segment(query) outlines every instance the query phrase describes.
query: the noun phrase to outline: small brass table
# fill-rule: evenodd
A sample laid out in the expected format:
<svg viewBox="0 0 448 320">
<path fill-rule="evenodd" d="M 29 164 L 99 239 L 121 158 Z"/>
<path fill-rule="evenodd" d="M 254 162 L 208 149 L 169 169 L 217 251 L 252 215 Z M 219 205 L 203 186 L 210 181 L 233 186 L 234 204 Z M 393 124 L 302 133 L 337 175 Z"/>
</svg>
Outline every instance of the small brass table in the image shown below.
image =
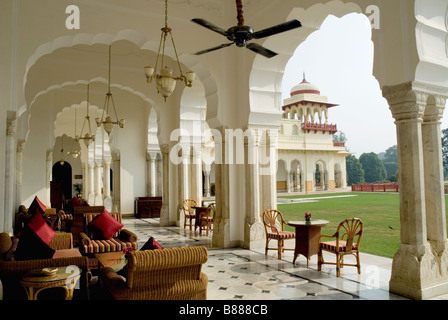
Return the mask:
<svg viewBox="0 0 448 320">
<path fill-rule="evenodd" d="M 33 270 L 23 276 L 20 282 L 27 292 L 28 300 L 37 300 L 37 296 L 42 290 L 52 288 L 61 287 L 65 289 L 65 300 L 72 300 L 75 286 L 81 275 L 81 270 L 78 266 L 58 267 L 56 272 L 51 275 L 47 275 L 40 270 Z"/>
<path fill-rule="evenodd" d="M 297 256 L 300 254 L 304 255 L 307 259 L 307 268 L 309 265 L 309 260 L 312 255 L 318 254 L 318 245 L 319 239 L 321 235 L 321 227 L 328 225 L 330 221 L 322 220 L 311 220 L 309 221 L 289 221 L 288 225 L 295 227 L 296 237 L 293 263 L 295 263 Z"/>
</svg>

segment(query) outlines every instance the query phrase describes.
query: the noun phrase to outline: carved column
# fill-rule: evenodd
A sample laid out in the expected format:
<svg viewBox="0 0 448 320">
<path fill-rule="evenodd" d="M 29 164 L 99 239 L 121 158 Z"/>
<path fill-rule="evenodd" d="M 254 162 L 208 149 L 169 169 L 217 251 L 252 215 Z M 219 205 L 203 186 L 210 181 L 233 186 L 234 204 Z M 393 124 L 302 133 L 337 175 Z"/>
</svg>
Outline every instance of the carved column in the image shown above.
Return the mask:
<svg viewBox="0 0 448 320">
<path fill-rule="evenodd" d="M 45 203 L 47 204 L 51 204 L 51 185 L 52 177 L 53 157 L 53 151 L 54 150 L 50 149 L 46 151 L 46 171 L 45 192 Z"/>
<path fill-rule="evenodd" d="M 179 226 L 183 226 L 185 217 L 184 218 L 183 205 L 183 200 L 191 198 L 190 189 L 190 176 L 189 172 L 190 166 L 190 148 L 189 144 L 184 144 L 181 149 L 181 162 L 178 168 L 178 183 L 179 187 L 178 194 L 178 205 L 177 216 L 176 220 Z"/>
<path fill-rule="evenodd" d="M 256 242 L 265 240 L 265 233 L 264 226 L 262 222 L 262 211 L 260 207 L 260 187 L 259 150 L 259 146 L 261 134 L 259 130 L 255 129 L 248 129 L 248 137 L 245 143 L 245 163 L 246 185 L 245 194 L 246 192 L 246 211 L 244 237 L 244 247 L 250 249 Z"/>
<path fill-rule="evenodd" d="M 94 204 L 95 202 L 95 183 L 94 176 L 95 178 L 94 167 L 94 163 L 93 161 L 89 161 L 88 164 L 88 203 L 90 204 Z"/>
<path fill-rule="evenodd" d="M 110 191 L 111 187 L 110 174 L 111 164 L 111 160 L 112 160 L 110 156 L 104 156 L 103 159 L 103 191 L 104 197 L 103 202 L 106 209 L 110 212 L 112 211 L 112 200 Z"/>
<path fill-rule="evenodd" d="M 198 202 L 198 205 L 200 205 L 203 197 L 202 188 L 202 145 L 194 145 L 192 155 L 192 164 L 191 169 L 192 167 L 191 183 L 192 181 L 191 188 L 191 194 L 192 198 Z"/>
<path fill-rule="evenodd" d="M 12 234 L 13 230 L 14 212 L 15 214 L 14 204 L 15 176 L 16 178 L 15 169 L 15 163 L 16 149 L 15 144 L 16 136 L 17 116 L 16 112 L 12 111 L 8 111 L 7 114 L 6 135 L 5 158 L 5 183 L 4 214 L 3 231 Z"/>
<path fill-rule="evenodd" d="M 400 85 L 383 88 L 383 95 L 388 101 L 392 114 L 396 121 L 399 168 L 400 202 L 400 248 L 394 256 L 390 284 L 390 291 L 416 299 L 426 299 L 447 290 L 446 280 L 441 281 L 440 270 L 440 262 L 434 255 L 428 240 L 428 231 L 433 232 L 427 229 L 427 208 L 433 210 L 438 205 L 432 205 L 430 200 L 433 196 L 426 193 L 433 192 L 437 187 L 429 185 L 434 184 L 440 185 L 439 178 L 434 177 L 434 172 L 439 170 L 437 162 L 432 155 L 424 155 L 424 152 L 433 152 L 440 139 L 440 134 L 432 135 L 434 128 L 429 120 L 433 119 L 433 112 L 429 109 L 425 116 L 426 128 L 422 130 L 422 125 L 429 94 L 425 91 L 416 89 L 413 83 L 407 83 Z M 440 193 L 434 197 L 436 199 L 441 197 Z M 429 214 L 438 216 L 439 212 Z"/>
<path fill-rule="evenodd" d="M 259 161 L 260 165 L 261 185 L 262 193 L 262 204 L 261 211 L 269 209 L 277 209 L 277 190 L 276 186 L 277 176 L 278 144 L 278 130 L 272 129 L 263 130 L 260 142 L 260 157 Z"/>
<path fill-rule="evenodd" d="M 163 171 L 162 177 L 163 181 L 162 194 L 162 206 L 160 218 L 160 226 L 167 226 L 170 224 L 169 209 L 169 180 L 170 172 L 169 168 L 170 164 L 169 145 L 165 144 L 160 146 L 162 157 L 162 163 Z"/>
<path fill-rule="evenodd" d="M 148 180 L 148 188 L 147 195 L 151 197 L 155 197 L 156 195 L 156 178 L 157 180 L 156 171 L 156 159 L 157 153 L 148 151 L 147 153 L 148 173 L 147 182 Z"/>
<path fill-rule="evenodd" d="M 95 160 L 95 183 L 94 187 L 95 193 L 95 198 L 94 203 L 96 206 L 103 205 L 102 193 L 101 186 L 102 174 L 101 176 L 102 166 L 102 161 L 100 160 Z"/>
<path fill-rule="evenodd" d="M 447 96 L 435 95 L 430 95 L 428 100 L 423 119 L 422 132 L 425 181 L 426 211 L 427 236 L 433 252 L 439 262 L 440 278 L 448 278 L 448 250 L 445 207 L 444 183 L 442 153 L 441 136 L 441 121 L 447 100 Z"/>
<path fill-rule="evenodd" d="M 211 165 L 209 164 L 203 164 L 204 180 L 204 195 L 205 197 L 209 197 L 211 196 L 210 177 L 211 169 Z"/>
<path fill-rule="evenodd" d="M 215 153 L 215 187 L 216 211 L 214 215 L 213 234 L 212 243 L 214 247 L 225 248 L 230 247 L 230 223 L 229 219 L 230 213 L 229 185 L 230 167 L 229 162 L 227 158 L 229 153 L 226 145 L 225 136 L 225 128 L 221 127 L 220 129 L 214 131 Z"/>
<path fill-rule="evenodd" d="M 116 212 L 121 212 L 121 165 L 120 160 L 121 162 L 121 156 L 119 151 L 115 151 L 112 153 L 113 169 L 113 192 L 112 196 L 113 202 L 113 211 Z"/>
<path fill-rule="evenodd" d="M 23 154 L 25 147 L 25 141 L 23 140 L 18 140 L 17 143 L 17 148 L 16 169 L 16 186 L 15 203 L 15 207 L 17 208 L 21 205 L 22 197 L 22 190 L 23 174 L 22 170 L 23 166 Z"/>
</svg>

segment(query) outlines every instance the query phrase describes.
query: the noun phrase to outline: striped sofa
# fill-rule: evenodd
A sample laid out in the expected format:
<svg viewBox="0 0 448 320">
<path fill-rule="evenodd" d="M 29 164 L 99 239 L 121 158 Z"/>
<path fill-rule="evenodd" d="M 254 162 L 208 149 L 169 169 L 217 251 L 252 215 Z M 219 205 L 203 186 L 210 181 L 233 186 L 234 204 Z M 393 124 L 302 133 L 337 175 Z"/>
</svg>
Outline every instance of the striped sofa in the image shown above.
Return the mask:
<svg viewBox="0 0 448 320">
<path fill-rule="evenodd" d="M 84 216 L 84 232 L 80 232 L 80 236 L 81 242 L 79 246 L 80 250 L 83 255 L 89 255 L 99 253 L 123 251 L 127 247 L 131 247 L 135 250 L 137 250 L 137 236 L 129 230 L 125 229 L 120 230 L 109 239 L 95 239 L 93 231 L 89 227 L 89 225 L 98 214 L 99 213 L 86 213 Z M 121 223 L 121 213 L 111 213 L 111 216 L 119 222 Z"/>
<path fill-rule="evenodd" d="M 208 278 L 202 271 L 202 266 L 208 259 L 208 253 L 206 247 L 200 246 L 198 247 L 188 247 L 172 248 L 157 250 L 150 250 L 131 252 L 128 261 L 126 272 L 123 277 L 118 274 L 110 267 L 101 269 L 101 278 L 105 288 L 114 300 L 207 300 L 207 294 Z"/>
</svg>

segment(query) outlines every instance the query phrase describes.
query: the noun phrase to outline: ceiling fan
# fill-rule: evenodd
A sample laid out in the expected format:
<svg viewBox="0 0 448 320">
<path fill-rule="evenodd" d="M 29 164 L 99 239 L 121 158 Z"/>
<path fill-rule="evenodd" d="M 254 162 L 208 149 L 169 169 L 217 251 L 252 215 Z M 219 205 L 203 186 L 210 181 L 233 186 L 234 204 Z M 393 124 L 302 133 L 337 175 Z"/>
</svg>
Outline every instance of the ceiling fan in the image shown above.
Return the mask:
<svg viewBox="0 0 448 320">
<path fill-rule="evenodd" d="M 293 20 L 265 29 L 255 32 L 252 27 L 244 25 L 244 21 L 242 0 L 236 0 L 238 25 L 230 28 L 227 31 L 203 19 L 198 18 L 192 19 L 192 21 L 202 26 L 218 33 L 226 37 L 232 42 L 226 43 L 215 47 L 200 51 L 195 53 L 195 55 L 199 55 L 203 54 L 230 46 L 234 44 L 239 47 L 244 47 L 268 58 L 272 58 L 278 54 L 255 43 L 249 43 L 247 42 L 253 39 L 259 39 L 263 38 L 297 28 L 302 26 L 299 20 Z"/>
</svg>

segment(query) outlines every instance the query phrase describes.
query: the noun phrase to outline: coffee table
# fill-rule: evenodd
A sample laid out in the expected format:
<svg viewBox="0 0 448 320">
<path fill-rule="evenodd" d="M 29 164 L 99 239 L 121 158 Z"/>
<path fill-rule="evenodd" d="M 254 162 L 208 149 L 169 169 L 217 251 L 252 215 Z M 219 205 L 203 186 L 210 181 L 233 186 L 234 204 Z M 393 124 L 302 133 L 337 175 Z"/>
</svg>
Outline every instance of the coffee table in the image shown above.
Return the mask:
<svg viewBox="0 0 448 320">
<path fill-rule="evenodd" d="M 288 225 L 295 227 L 296 237 L 293 263 L 295 263 L 297 256 L 300 254 L 304 255 L 307 259 L 307 268 L 309 265 L 309 260 L 312 255 L 318 254 L 319 239 L 321 235 L 321 227 L 328 225 L 330 221 L 322 220 L 313 220 L 309 221 L 289 221 Z"/>
<path fill-rule="evenodd" d="M 124 267 L 127 263 L 127 260 L 124 253 L 120 251 L 116 252 L 99 253 L 95 254 L 96 259 L 97 257 L 98 263 L 98 269 L 109 267 L 111 267 L 114 271 L 118 271 L 124 268 Z"/>
<path fill-rule="evenodd" d="M 75 286 L 81 275 L 81 270 L 78 266 L 70 265 L 72 266 L 58 267 L 56 271 L 50 275 L 42 271 L 43 269 L 32 270 L 24 275 L 23 276 L 20 282 L 27 292 L 28 300 L 37 300 L 38 294 L 43 290 L 51 288 L 61 287 L 65 289 L 65 300 L 72 300 Z"/>
</svg>

